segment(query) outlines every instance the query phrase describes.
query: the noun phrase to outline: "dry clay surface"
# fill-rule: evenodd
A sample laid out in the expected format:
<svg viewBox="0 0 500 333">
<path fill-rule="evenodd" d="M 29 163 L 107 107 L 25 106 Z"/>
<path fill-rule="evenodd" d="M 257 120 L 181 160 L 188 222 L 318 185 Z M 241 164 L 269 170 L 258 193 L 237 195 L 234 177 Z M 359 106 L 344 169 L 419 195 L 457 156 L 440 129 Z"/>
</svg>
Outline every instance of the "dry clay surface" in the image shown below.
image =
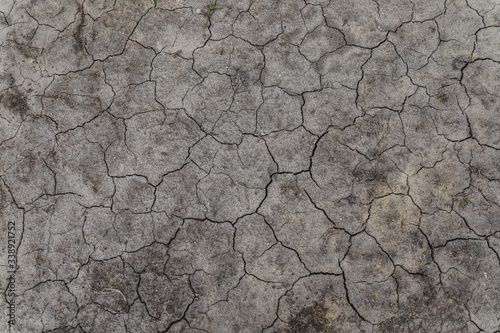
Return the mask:
<svg viewBox="0 0 500 333">
<path fill-rule="evenodd" d="M 206 0 L 1 0 L 0 5 L 0 110 L 1 332 L 216 332 L 498 332 L 500 325 L 500 4 L 499 0 L 218 0 L 213 6 Z M 12 276 L 8 253 L 18 257 L 14 280 Z M 9 303 L 15 301 L 15 325 L 9 325 Z"/>
</svg>

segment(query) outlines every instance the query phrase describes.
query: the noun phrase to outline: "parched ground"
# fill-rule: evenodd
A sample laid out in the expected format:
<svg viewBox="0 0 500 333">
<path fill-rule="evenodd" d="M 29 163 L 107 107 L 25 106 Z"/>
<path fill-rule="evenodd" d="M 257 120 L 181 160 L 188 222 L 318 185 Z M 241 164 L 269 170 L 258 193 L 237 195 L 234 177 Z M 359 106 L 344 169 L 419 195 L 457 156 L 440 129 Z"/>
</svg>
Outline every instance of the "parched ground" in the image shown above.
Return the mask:
<svg viewBox="0 0 500 333">
<path fill-rule="evenodd" d="M 213 5 L 206 0 L 0 0 L 0 133 L 1 309 L 0 332 L 214 332 L 454 332 L 498 332 L 500 325 L 500 6 L 499 0 L 218 0 Z"/>
</svg>

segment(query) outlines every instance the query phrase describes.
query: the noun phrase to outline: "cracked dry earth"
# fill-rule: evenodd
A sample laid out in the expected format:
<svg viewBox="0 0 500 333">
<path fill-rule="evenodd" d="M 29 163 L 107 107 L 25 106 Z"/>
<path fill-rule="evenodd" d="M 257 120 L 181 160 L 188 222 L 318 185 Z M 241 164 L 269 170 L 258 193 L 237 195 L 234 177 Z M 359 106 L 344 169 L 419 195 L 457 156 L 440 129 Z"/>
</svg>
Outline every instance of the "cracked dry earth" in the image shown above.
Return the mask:
<svg viewBox="0 0 500 333">
<path fill-rule="evenodd" d="M 497 332 L 500 326 L 500 6 L 499 0 L 240 0 L 218 0 L 213 11 L 206 0 L 2 0 L 0 4 L 0 112 L 1 332 Z M 14 281 L 8 280 L 8 227 L 14 225 L 17 268 Z M 9 325 L 9 289 L 15 285 L 15 325 Z"/>
</svg>

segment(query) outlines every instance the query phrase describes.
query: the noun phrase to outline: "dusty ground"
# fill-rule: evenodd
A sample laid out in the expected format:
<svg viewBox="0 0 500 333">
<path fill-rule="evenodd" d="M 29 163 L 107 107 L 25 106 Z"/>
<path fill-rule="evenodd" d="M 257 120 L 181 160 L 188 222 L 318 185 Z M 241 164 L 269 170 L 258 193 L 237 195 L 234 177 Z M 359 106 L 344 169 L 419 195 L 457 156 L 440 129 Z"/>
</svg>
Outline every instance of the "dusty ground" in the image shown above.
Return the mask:
<svg viewBox="0 0 500 333">
<path fill-rule="evenodd" d="M 500 6 L 499 0 L 262 0 L 218 0 L 214 7 L 206 0 L 1 0 L 0 5 L 0 108 L 1 332 L 496 332 L 500 326 Z"/>
</svg>

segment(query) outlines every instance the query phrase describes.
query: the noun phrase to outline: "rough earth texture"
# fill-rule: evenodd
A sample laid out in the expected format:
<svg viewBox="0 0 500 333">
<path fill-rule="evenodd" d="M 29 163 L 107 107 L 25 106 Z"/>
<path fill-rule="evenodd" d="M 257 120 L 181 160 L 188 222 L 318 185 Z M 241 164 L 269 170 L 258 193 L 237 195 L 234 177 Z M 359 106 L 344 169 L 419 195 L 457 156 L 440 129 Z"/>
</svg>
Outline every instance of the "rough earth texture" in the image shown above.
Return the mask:
<svg viewBox="0 0 500 333">
<path fill-rule="evenodd" d="M 0 282 L 1 332 L 215 332 L 451 332 L 499 332 L 500 323 L 500 1 L 496 0 L 218 0 L 213 4 L 203 0 L 1 0 L 0 5 L 0 213 L 1 229 Z M 15 325 L 9 324 L 9 303 L 15 300 Z M 14 252 L 17 260 L 13 282 L 9 261 Z"/>
</svg>

